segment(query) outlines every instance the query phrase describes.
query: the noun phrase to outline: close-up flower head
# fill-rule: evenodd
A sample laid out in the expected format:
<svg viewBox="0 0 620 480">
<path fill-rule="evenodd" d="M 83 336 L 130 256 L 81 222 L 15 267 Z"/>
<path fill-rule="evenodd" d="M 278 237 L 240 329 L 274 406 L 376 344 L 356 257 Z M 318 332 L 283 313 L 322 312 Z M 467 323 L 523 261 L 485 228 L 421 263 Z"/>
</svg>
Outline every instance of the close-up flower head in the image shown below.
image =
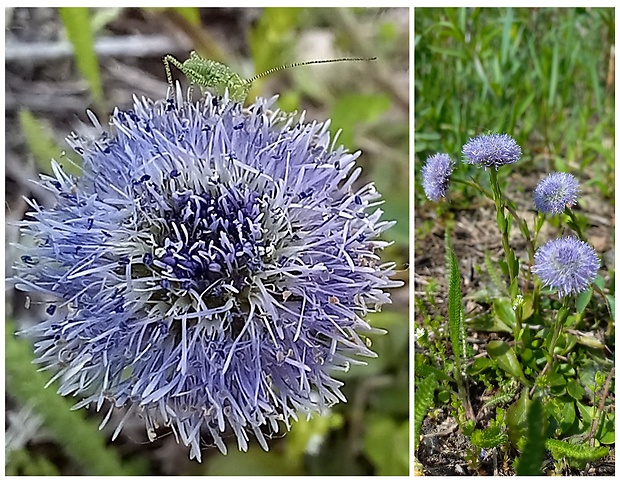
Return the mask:
<svg viewBox="0 0 620 480">
<path fill-rule="evenodd" d="M 555 172 L 548 175 L 539 182 L 534 192 L 534 203 L 537 210 L 542 213 L 554 215 L 558 215 L 564 212 L 565 208 L 574 205 L 579 195 L 579 185 L 574 175 L 562 172 Z"/>
<path fill-rule="evenodd" d="M 558 294 L 560 298 L 564 296 L 577 294 L 586 289 L 596 276 L 600 266 L 600 260 L 593 247 L 588 244 L 574 237 L 564 237 L 544 243 L 535 253 L 533 271 L 541 280 L 543 285 L 558 289 Z"/>
<path fill-rule="evenodd" d="M 517 162 L 521 156 L 521 148 L 512 137 L 507 134 L 500 134 L 494 133 L 481 135 L 470 139 L 463 147 L 462 152 L 464 156 L 464 162 L 467 163 L 485 167 L 492 167 L 496 169 L 500 166 Z"/>
<path fill-rule="evenodd" d="M 449 178 L 453 170 L 455 164 L 447 154 L 438 154 L 429 156 L 422 170 L 422 182 L 423 188 L 428 199 L 432 201 L 436 201 L 445 196 L 449 183 Z"/>
<path fill-rule="evenodd" d="M 379 252 L 389 244 L 377 237 L 394 223 L 382 219 L 379 195 L 372 183 L 359 186 L 358 152 L 351 153 L 331 142 L 327 123 L 305 123 L 271 109 L 275 100 L 259 99 L 245 110 L 240 103 L 207 95 L 197 102 L 137 100 L 131 110 L 113 112 L 109 133 L 90 115 L 99 132 L 98 138 L 72 137 L 68 140 L 83 162 L 83 175 L 74 179 L 54 163 L 55 177 L 43 176 L 40 183 L 56 200 L 50 209 L 31 202 L 34 211 L 21 224 L 23 234 L 33 240 L 24 248 L 14 281 L 18 289 L 45 294 L 47 318 L 25 332 L 36 340 L 37 362 L 57 372 L 61 395 L 83 395 L 78 407 L 94 402 L 97 409 L 114 408 L 126 408 L 117 433 L 130 414 L 143 418 L 150 438 L 159 426 L 170 426 L 179 442 L 190 447 L 190 457 L 201 458 L 201 433 L 226 453 L 225 437 L 235 436 L 239 449 L 246 450 L 251 432 L 267 451 L 267 435 L 289 429 L 293 420 L 346 400 L 332 372 L 360 362 L 359 356 L 373 356 L 364 336 L 373 330 L 363 317 L 391 300 L 384 289 L 400 285 L 391 278 L 395 264 L 381 262 Z"/>
</svg>

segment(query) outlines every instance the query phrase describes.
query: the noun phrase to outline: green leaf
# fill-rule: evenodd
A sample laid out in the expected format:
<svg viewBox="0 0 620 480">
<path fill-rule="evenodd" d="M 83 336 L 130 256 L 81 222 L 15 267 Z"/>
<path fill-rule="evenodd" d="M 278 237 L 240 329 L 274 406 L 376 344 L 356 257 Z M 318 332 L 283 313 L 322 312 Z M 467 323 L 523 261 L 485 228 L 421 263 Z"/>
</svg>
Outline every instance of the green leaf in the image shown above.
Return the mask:
<svg viewBox="0 0 620 480">
<path fill-rule="evenodd" d="M 508 436 L 504 431 L 502 426 L 496 425 L 497 426 L 492 426 L 483 430 L 475 430 L 472 434 L 470 438 L 472 445 L 483 448 L 495 448 L 501 446 L 508 440 Z"/>
<path fill-rule="evenodd" d="M 476 359 L 468 368 L 467 371 L 469 375 L 474 375 L 480 373 L 485 370 L 489 368 L 493 365 L 493 361 L 488 358 L 481 357 Z"/>
<path fill-rule="evenodd" d="M 496 221 L 498 226 L 500 230 L 500 232 L 504 232 L 506 228 L 506 220 L 504 214 L 502 210 L 497 210 L 496 215 Z"/>
<path fill-rule="evenodd" d="M 465 329 L 463 320 L 462 305 L 462 296 L 460 284 L 461 280 L 458 266 L 458 262 L 450 241 L 449 231 L 447 228 L 445 236 L 447 266 L 449 291 L 448 292 L 448 319 L 451 345 L 455 358 L 457 372 L 460 372 L 461 364 L 461 360 L 465 352 Z"/>
<path fill-rule="evenodd" d="M 422 423 L 428 410 L 433 403 L 434 392 L 437 386 L 437 382 L 434 375 L 431 374 L 423 380 L 417 383 L 417 388 L 415 392 L 414 415 L 414 450 L 417 448 L 421 431 Z"/>
<path fill-rule="evenodd" d="M 511 297 L 512 298 L 516 298 L 516 297 L 519 292 L 518 280 L 518 276 L 515 276 L 510 285 L 509 289 Z M 512 261 L 512 268 L 514 272 L 518 272 L 519 271 L 519 267 L 518 258 L 514 257 L 512 252 L 510 252 L 510 256 L 513 256 Z"/>
<path fill-rule="evenodd" d="M 572 401 L 565 401 L 559 420 L 561 431 L 564 432 L 568 430 L 573 424 L 576 418 L 575 406 Z"/>
<path fill-rule="evenodd" d="M 443 371 L 429 365 L 418 363 L 416 360 L 415 367 L 415 372 L 416 376 L 423 378 L 427 377 L 432 374 L 439 380 L 442 380 L 450 382 L 455 382 L 455 380 L 444 372 Z M 487 359 L 479 358 L 481 359 L 476 360 L 489 360 Z"/>
<path fill-rule="evenodd" d="M 609 454 L 609 447 L 591 447 L 584 443 L 576 444 L 572 444 L 565 441 L 553 439 L 547 439 L 545 443 L 546 448 L 552 453 L 553 457 L 557 460 L 567 457 L 579 460 L 594 461 L 603 458 Z"/>
<path fill-rule="evenodd" d="M 513 376 L 518 378 L 524 385 L 529 386 L 530 382 L 525 378 L 520 364 L 512 347 L 506 342 L 498 340 L 494 340 L 487 343 L 487 348 L 490 358 L 492 358 L 501 369 Z"/>
<path fill-rule="evenodd" d="M 590 301 L 592 296 L 593 290 L 590 286 L 589 288 L 579 294 L 576 301 L 576 308 L 578 313 L 582 315 Z"/>
<path fill-rule="evenodd" d="M 583 387 L 576 381 L 572 379 L 568 382 L 567 387 L 567 392 L 570 396 L 576 400 L 581 400 L 581 399 L 585 393 L 585 391 Z"/>
<path fill-rule="evenodd" d="M 516 317 L 515 312 L 512 308 L 511 300 L 504 298 L 498 298 L 493 301 L 493 310 L 495 315 L 505 324 L 509 327 L 511 332 L 514 330 L 516 323 Z"/>
<path fill-rule="evenodd" d="M 530 293 L 524 295 L 524 303 L 522 313 L 522 320 L 529 319 L 527 318 L 531 317 L 534 312 L 533 303 L 533 295 L 534 294 Z"/>
<path fill-rule="evenodd" d="M 509 437 L 513 446 L 517 447 L 520 443 L 521 439 L 527 434 L 527 412 L 531 402 L 529 395 L 527 390 L 524 390 L 520 398 L 507 409 L 506 414 L 506 423 Z"/>
<path fill-rule="evenodd" d="M 504 323 L 497 315 L 487 314 L 486 313 L 481 315 L 474 318 L 470 319 L 468 324 L 470 328 L 480 331 L 513 333 L 513 329 Z"/>
<path fill-rule="evenodd" d="M 78 69 L 81 74 L 88 82 L 92 96 L 99 108 L 103 108 L 103 93 L 98 59 L 94 49 L 94 41 L 89 18 L 89 13 L 88 8 L 82 7 L 63 7 L 59 9 L 60 16 L 66 29 L 69 40 L 72 45 Z"/>
<path fill-rule="evenodd" d="M 448 390 L 440 390 L 437 394 L 437 399 L 442 403 L 447 403 L 451 400 L 452 392 Z"/>
<path fill-rule="evenodd" d="M 615 300 L 614 296 L 607 294 L 605 295 L 609 303 L 611 315 L 612 320 L 615 321 Z"/>
<path fill-rule="evenodd" d="M 497 405 L 503 405 L 508 403 L 515 396 L 515 392 L 509 391 L 507 392 L 501 392 L 495 395 L 485 402 L 481 409 L 484 410 L 493 407 Z"/>
<path fill-rule="evenodd" d="M 598 430 L 596 435 L 596 439 L 602 444 L 615 444 L 615 414 L 612 413 L 602 412 Z"/>
<path fill-rule="evenodd" d="M 538 397 L 530 403 L 526 418 L 526 428 L 525 443 L 522 454 L 519 460 L 517 471 L 517 476 L 524 476 L 541 475 L 545 451 L 544 444 L 545 439 L 544 434 L 544 423 L 542 403 Z"/>
<path fill-rule="evenodd" d="M 578 401 L 575 402 L 581 416 L 581 419 L 585 428 L 589 428 L 592 423 L 592 418 L 595 412 L 596 407 L 592 406 L 587 406 Z"/>
</svg>

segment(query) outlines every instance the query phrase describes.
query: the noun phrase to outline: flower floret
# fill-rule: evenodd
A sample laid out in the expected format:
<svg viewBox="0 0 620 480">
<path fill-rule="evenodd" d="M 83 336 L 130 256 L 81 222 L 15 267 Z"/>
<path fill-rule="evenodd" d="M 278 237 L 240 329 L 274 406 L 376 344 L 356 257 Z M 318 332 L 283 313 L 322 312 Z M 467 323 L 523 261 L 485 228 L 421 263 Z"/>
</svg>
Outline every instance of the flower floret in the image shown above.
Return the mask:
<svg viewBox="0 0 620 480">
<path fill-rule="evenodd" d="M 491 134 L 484 134 L 470 139 L 463 147 L 462 152 L 464 156 L 464 162 L 480 166 L 497 168 L 503 165 L 515 163 L 521 158 L 521 148 L 512 137 L 507 134 L 501 134 L 493 133 Z"/>
<path fill-rule="evenodd" d="M 422 182 L 425 193 L 428 199 L 432 201 L 438 201 L 441 197 L 445 197 L 446 192 L 449 184 L 449 178 L 452 173 L 455 164 L 447 154 L 439 154 L 439 153 L 429 157 L 422 169 Z"/>
<path fill-rule="evenodd" d="M 548 175 L 539 182 L 534 192 L 534 203 L 537 210 L 542 213 L 554 215 L 558 215 L 565 211 L 565 207 L 570 207 L 575 204 L 579 196 L 579 185 L 575 177 L 571 174 L 560 172 L 555 172 Z"/>
<path fill-rule="evenodd" d="M 544 285 L 558 289 L 558 294 L 560 298 L 564 296 L 577 294 L 585 290 L 592 282 L 596 276 L 600 265 L 600 260 L 592 246 L 574 237 L 564 237 L 549 241 L 541 246 L 534 255 L 534 265 L 531 270 L 540 278 Z"/>
</svg>

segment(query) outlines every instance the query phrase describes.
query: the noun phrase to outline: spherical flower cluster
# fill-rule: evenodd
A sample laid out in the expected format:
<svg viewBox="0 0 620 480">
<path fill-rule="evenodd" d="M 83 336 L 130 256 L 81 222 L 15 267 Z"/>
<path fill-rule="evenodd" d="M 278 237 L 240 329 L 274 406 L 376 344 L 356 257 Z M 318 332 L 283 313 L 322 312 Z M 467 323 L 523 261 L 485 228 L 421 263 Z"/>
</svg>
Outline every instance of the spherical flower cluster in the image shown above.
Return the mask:
<svg viewBox="0 0 620 480">
<path fill-rule="evenodd" d="M 427 159 L 426 163 L 422 169 L 422 182 L 425 193 L 428 199 L 432 201 L 438 201 L 441 197 L 445 197 L 449 182 L 449 178 L 453 170 L 455 164 L 447 154 L 435 154 Z"/>
<path fill-rule="evenodd" d="M 517 162 L 521 156 L 521 149 L 514 139 L 506 134 L 485 134 L 470 139 L 463 147 L 462 151 L 465 163 L 473 164 L 485 167 L 493 167 L 496 169 L 500 166 Z"/>
<path fill-rule="evenodd" d="M 534 203 L 537 210 L 542 213 L 554 215 L 558 215 L 565 211 L 565 207 L 571 207 L 576 201 L 579 195 L 579 185 L 575 177 L 571 174 L 560 172 L 555 172 L 548 175 L 539 182 L 534 192 Z"/>
<path fill-rule="evenodd" d="M 534 256 L 534 265 L 531 270 L 540 278 L 544 285 L 557 289 L 560 298 L 566 295 L 576 294 L 586 289 L 596 276 L 600 265 L 599 259 L 594 249 L 587 243 L 572 237 L 564 237 L 547 242 L 538 249 Z"/>
<path fill-rule="evenodd" d="M 340 389 L 343 383 L 330 375 L 333 370 L 347 370 L 357 355 L 374 356 L 363 338 L 372 329 L 362 317 L 390 300 L 384 289 L 400 285 L 389 277 L 394 273 L 394 263 L 381 263 L 377 252 L 389 244 L 376 238 L 394 223 L 381 219 L 380 196 L 372 184 L 355 187 L 361 171 L 355 166 L 358 155 L 331 144 L 327 123 L 307 123 L 270 110 L 275 100 L 259 99 L 247 109 L 229 99 L 206 96 L 198 102 L 137 100 L 132 110 L 116 110 L 111 117 L 112 133 L 101 130 L 98 139 L 70 138 L 71 147 L 83 158 L 83 175 L 75 181 L 54 163 L 55 177 L 43 177 L 41 184 L 57 198 L 54 208 L 46 209 L 33 203 L 33 217 L 21 223 L 24 233 L 33 237 L 34 244 L 21 257 L 15 280 L 18 289 L 46 294 L 48 317 L 28 332 L 35 337 L 38 362 L 57 371 L 61 395 L 84 395 L 79 407 L 95 402 L 98 410 L 108 401 L 112 409 L 127 408 L 115 437 L 129 416 L 137 413 L 145 421 L 149 438 L 155 438 L 158 426 L 170 426 L 179 441 L 190 447 L 190 457 L 200 459 L 201 430 L 225 453 L 224 436 L 235 434 L 239 449 L 246 450 L 251 431 L 264 449 L 269 449 L 265 436 L 289 427 L 298 414 L 309 415 L 345 399 Z"/>
</svg>

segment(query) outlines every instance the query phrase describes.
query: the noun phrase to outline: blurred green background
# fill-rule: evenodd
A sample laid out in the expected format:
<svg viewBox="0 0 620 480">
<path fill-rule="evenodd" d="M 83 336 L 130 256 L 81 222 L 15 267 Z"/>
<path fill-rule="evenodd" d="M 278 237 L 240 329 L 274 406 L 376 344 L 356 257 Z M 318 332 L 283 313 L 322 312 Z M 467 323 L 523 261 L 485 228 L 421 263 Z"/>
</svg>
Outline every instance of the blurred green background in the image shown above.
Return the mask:
<svg viewBox="0 0 620 480">
<path fill-rule="evenodd" d="M 190 50 L 226 64 L 246 78 L 275 66 L 298 61 L 354 56 L 377 56 L 377 61 L 303 67 L 282 71 L 256 82 L 248 98 L 281 94 L 277 105 L 284 110 L 307 110 L 306 121 L 332 119 L 331 132 L 342 130 L 338 141 L 352 150 L 362 149 L 363 182 L 374 181 L 385 198 L 385 217 L 399 221 L 385 236 L 395 243 L 384 252 L 384 259 L 394 261 L 405 287 L 392 292 L 393 303 L 370 319 L 372 325 L 389 331 L 387 335 L 373 337 L 373 348 L 380 356 L 342 375 L 349 404 L 337 405 L 327 416 L 299 421 L 285 437 L 272 439 L 268 454 L 253 440 L 247 453 L 238 452 L 233 438 L 228 439 L 229 455 L 222 456 L 215 447 L 205 447 L 202 464 L 188 460 L 188 449 L 178 445 L 169 431 L 150 443 L 140 418 L 128 423 L 115 443 L 109 440 L 119 417 L 101 432 L 96 429 L 106 411 L 69 411 L 77 399 L 65 399 L 55 394 L 56 384 L 43 388 L 51 374 L 35 371 L 30 343 L 14 337 L 14 331 L 32 324 L 44 314 L 41 303 L 7 288 L 6 365 L 6 473 L 12 475 L 122 474 L 207 475 L 406 475 L 408 471 L 408 255 L 409 33 L 409 9 L 193 8 L 162 9 L 104 8 L 96 9 L 6 8 L 6 46 L 6 199 L 7 277 L 17 253 L 7 243 L 20 241 L 14 222 L 22 219 L 29 208 L 22 196 L 33 198 L 47 206 L 52 201 L 47 192 L 31 182 L 41 172 L 50 172 L 50 158 L 57 158 L 72 174 L 80 171 L 70 162 L 79 160 L 62 140 L 71 132 L 87 132 L 86 108 L 96 111 L 103 125 L 114 107 L 131 108 L 132 95 L 165 98 L 167 86 L 161 57 L 169 53 L 184 61 Z M 173 70 L 174 78 L 188 85 L 180 71 Z"/>
</svg>

